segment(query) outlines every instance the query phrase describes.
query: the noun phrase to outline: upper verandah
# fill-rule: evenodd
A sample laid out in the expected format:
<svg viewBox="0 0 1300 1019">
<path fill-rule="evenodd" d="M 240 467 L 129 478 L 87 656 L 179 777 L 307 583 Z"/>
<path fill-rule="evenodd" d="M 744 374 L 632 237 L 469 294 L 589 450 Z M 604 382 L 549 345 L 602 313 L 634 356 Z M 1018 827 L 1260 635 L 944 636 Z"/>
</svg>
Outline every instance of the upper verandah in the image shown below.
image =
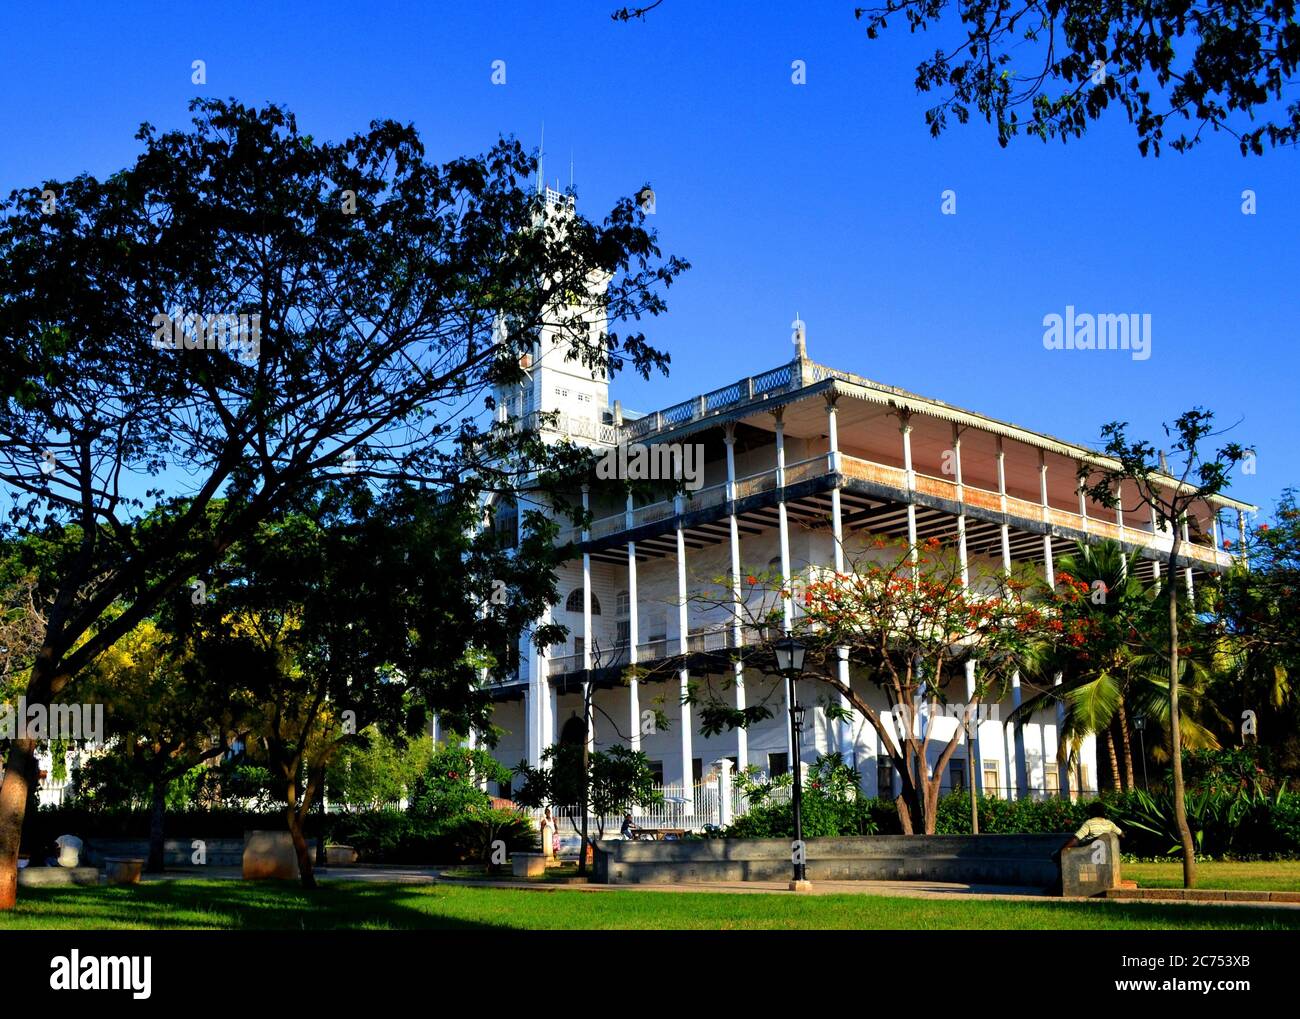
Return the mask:
<svg viewBox="0 0 1300 1019">
<path fill-rule="evenodd" d="M 956 426 L 968 450 L 984 436 L 1006 439 L 1074 463 L 1087 463 L 1100 468 L 1115 468 L 1116 462 L 1094 450 L 1041 433 L 811 361 L 805 357 L 797 357 L 786 364 L 626 422 L 615 421 L 607 442 L 670 442 L 732 422 L 753 424 L 755 416 L 783 407 L 786 437 L 825 438 L 825 417 L 815 402 L 802 413 L 796 405 L 819 397 L 846 397 L 876 404 L 890 414 L 914 414 L 912 442 L 913 470 L 924 474 L 929 460 L 941 467 L 952 446 L 951 428 L 941 434 L 934 428 L 921 431 L 923 420 L 940 421 Z M 1007 491 L 1037 500 L 1039 493 L 1036 473 L 1031 484 L 1008 464 Z M 982 455 L 963 456 L 963 479 L 975 488 L 990 487 L 980 482 L 994 480 L 981 477 Z M 1252 512 L 1259 507 L 1221 494 L 1210 500 L 1218 506 Z M 840 449 L 848 453 L 853 435 L 853 421 L 841 415 Z M 880 449 L 881 462 L 901 464 L 901 451 Z M 1160 480 L 1173 487 L 1176 479 L 1163 475 Z M 1053 485 L 1060 482 L 1058 470 Z M 1076 487 L 1071 477 L 1070 491 Z"/>
</svg>

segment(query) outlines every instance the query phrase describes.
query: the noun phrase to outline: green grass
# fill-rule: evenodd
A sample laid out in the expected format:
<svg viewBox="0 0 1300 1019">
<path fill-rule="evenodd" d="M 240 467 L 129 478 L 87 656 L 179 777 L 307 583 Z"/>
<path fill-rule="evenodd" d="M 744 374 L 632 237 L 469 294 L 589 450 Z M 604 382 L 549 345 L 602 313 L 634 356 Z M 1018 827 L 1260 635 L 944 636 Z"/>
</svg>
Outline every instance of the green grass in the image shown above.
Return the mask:
<svg viewBox="0 0 1300 1019">
<path fill-rule="evenodd" d="M 1230 862 L 1205 861 L 1197 864 L 1197 886 L 1203 889 L 1277 891 L 1300 891 L 1300 859 L 1286 861 Z M 1142 888 L 1181 888 L 1183 883 L 1181 860 L 1168 862 L 1148 863 L 1123 863 L 1122 876 L 1126 879 L 1136 881 Z"/>
<path fill-rule="evenodd" d="M 1300 910 L 1111 902 L 1055 903 L 894 898 L 860 895 L 743 894 L 633 891 L 591 892 L 560 888 L 537 890 L 341 881 L 324 883 L 316 893 L 306 893 L 291 884 L 177 880 L 125 887 L 22 889 L 17 911 L 0 914 L 0 929 L 420 929 L 1159 929 L 1300 929 Z"/>
</svg>

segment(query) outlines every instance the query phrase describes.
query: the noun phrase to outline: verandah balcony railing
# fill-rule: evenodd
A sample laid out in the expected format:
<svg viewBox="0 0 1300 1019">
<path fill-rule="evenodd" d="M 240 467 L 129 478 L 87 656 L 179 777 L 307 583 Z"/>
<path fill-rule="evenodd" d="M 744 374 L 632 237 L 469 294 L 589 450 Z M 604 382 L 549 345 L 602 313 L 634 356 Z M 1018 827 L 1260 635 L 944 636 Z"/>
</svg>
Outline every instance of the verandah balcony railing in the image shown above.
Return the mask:
<svg viewBox="0 0 1300 1019">
<path fill-rule="evenodd" d="M 692 631 L 687 635 L 687 653 L 722 651 L 733 648 L 753 645 L 761 641 L 756 628 L 742 625 L 738 642 L 733 625 L 729 622 Z M 660 637 L 637 644 L 637 664 L 648 664 L 681 654 L 678 636 Z M 593 649 L 591 656 L 591 669 L 623 667 L 630 664 L 630 644 L 622 643 L 606 649 Z M 584 668 L 584 655 L 580 653 L 552 656 L 548 661 L 548 676 L 555 676 L 581 672 Z"/>
<path fill-rule="evenodd" d="M 911 491 L 997 513 L 1004 512 L 1017 517 L 1168 552 L 1173 545 L 1170 534 L 1152 531 L 1147 520 L 1141 526 L 1125 525 L 1072 511 L 965 484 L 959 501 L 957 485 L 954 480 L 913 473 Z M 840 454 L 841 472 L 846 477 L 869 482 L 898 491 L 902 497 L 909 491 L 907 472 L 901 468 Z M 824 454 L 788 465 L 783 472 L 786 486 L 830 474 L 828 456 Z M 1190 558 L 1219 567 L 1230 565 L 1231 556 L 1211 546 L 1209 535 L 1202 535 L 1182 544 L 1182 552 Z M 777 488 L 778 473 L 775 468 L 735 480 L 735 498 L 741 499 Z M 670 499 L 633 509 L 632 529 L 673 517 L 677 511 L 676 500 Z M 718 484 L 687 495 L 682 502 L 683 512 L 690 512 L 726 502 L 726 484 Z M 606 538 L 629 529 L 626 512 L 596 519 L 588 532 L 592 539 Z M 558 540 L 562 543 L 583 541 L 582 530 L 571 526 L 561 530 Z"/>
</svg>

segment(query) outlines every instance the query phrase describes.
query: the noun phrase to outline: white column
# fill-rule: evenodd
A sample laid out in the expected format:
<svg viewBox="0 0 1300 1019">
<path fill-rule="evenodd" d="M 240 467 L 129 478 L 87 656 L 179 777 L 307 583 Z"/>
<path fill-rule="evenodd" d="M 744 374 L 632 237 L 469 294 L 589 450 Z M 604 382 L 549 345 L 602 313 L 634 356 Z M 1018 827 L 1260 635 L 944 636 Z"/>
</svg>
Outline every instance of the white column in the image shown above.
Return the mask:
<svg viewBox="0 0 1300 1019">
<path fill-rule="evenodd" d="M 783 590 L 787 595 L 783 600 L 783 628 L 789 633 L 793 624 L 793 607 L 790 595 L 791 578 L 788 518 L 784 495 L 784 470 L 785 466 L 783 410 L 779 407 L 773 414 L 775 421 L 776 465 L 778 492 L 778 524 Z M 785 738 L 788 749 L 788 759 L 792 764 L 799 760 L 799 748 L 795 746 L 788 722 L 791 705 L 789 683 L 785 682 Z"/>
<path fill-rule="evenodd" d="M 1045 564 L 1052 560 L 1052 541 L 1049 497 L 1048 493 L 1047 468 L 1045 450 L 1039 449 L 1040 498 L 1046 530 L 1043 537 L 1044 557 Z M 1054 586 L 1054 575 L 1048 574 L 1048 586 Z"/>
<path fill-rule="evenodd" d="M 1248 562 L 1247 551 L 1247 544 L 1246 540 L 1247 530 L 1244 511 L 1238 510 L 1237 514 L 1238 528 L 1238 556 L 1243 564 Z"/>
<path fill-rule="evenodd" d="M 628 622 L 629 626 L 628 651 L 628 664 L 634 667 L 637 663 L 637 646 L 639 638 L 639 627 L 637 566 L 635 542 L 629 541 L 627 546 L 628 578 Z M 635 752 L 641 750 L 641 732 L 638 679 L 633 675 L 629 684 L 629 746 Z M 626 522 L 630 529 L 633 513 L 633 498 L 630 493 L 627 498 Z"/>
<path fill-rule="evenodd" d="M 689 635 L 684 534 L 681 525 L 681 506 L 679 497 L 676 509 L 677 525 L 676 530 L 678 597 L 679 654 L 683 656 L 683 664 L 679 671 L 679 691 L 681 702 L 681 759 L 683 795 L 688 797 L 692 796 L 693 769 L 692 738 L 692 727 L 690 707 L 686 700 L 689 694 L 689 671 L 685 666 L 685 657 L 688 652 Z"/>
<path fill-rule="evenodd" d="M 1058 766 L 1059 771 L 1058 780 L 1059 789 L 1063 795 L 1068 796 L 1070 788 L 1070 779 L 1068 763 L 1062 761 Z M 1065 726 L 1065 704 L 1058 701 L 1056 708 L 1056 738 L 1059 746 Z M 1050 587 L 1055 588 L 1054 560 L 1050 546 L 1045 563 L 1045 577 Z M 1058 671 L 1054 676 L 1054 686 L 1061 686 L 1063 682 L 1063 675 Z M 1050 765 L 1045 753 L 1043 764 L 1044 772 L 1044 792 L 1046 792 L 1046 770 Z M 1046 747 L 1045 724 L 1044 727 L 1044 748 Z"/>
<path fill-rule="evenodd" d="M 1189 601 L 1194 604 L 1195 598 L 1194 593 L 1193 570 L 1190 564 L 1190 558 L 1184 550 L 1185 561 L 1189 563 L 1184 570 L 1185 584 Z M 1190 535 L 1188 522 L 1185 517 L 1181 526 L 1182 545 L 1186 546 L 1190 544 Z"/>
<path fill-rule="evenodd" d="M 743 622 L 739 529 L 735 511 L 736 481 L 735 454 L 735 423 L 728 423 L 725 427 L 724 438 L 726 449 L 727 483 L 727 496 L 729 507 L 730 554 L 733 612 L 732 641 L 735 658 L 733 665 L 733 679 L 735 704 L 737 711 L 744 711 L 746 704 L 742 650 L 744 637 Z M 741 726 L 736 728 L 738 768 L 743 772 L 748 766 L 747 730 Z"/>
<path fill-rule="evenodd" d="M 555 742 L 553 733 L 555 710 L 555 697 L 549 681 L 550 649 L 534 647 L 530 650 L 530 666 L 529 687 L 531 694 L 532 710 L 531 745 L 529 749 L 530 765 L 535 768 L 543 765 L 542 752 Z M 539 625 L 548 626 L 552 619 L 551 607 L 547 606 L 543 611 Z"/>
<path fill-rule="evenodd" d="M 838 475 L 840 456 L 838 448 L 837 409 L 833 396 L 827 396 L 828 431 L 828 460 L 831 470 L 837 475 L 832 490 L 832 515 L 833 561 L 837 579 L 845 573 L 840 479 Z M 850 766 L 856 767 L 856 747 L 854 737 L 854 730 L 856 719 L 850 699 L 841 693 L 839 706 L 850 715 L 839 721 L 838 750 Z M 837 680 L 843 687 L 850 688 L 851 680 L 847 647 L 838 647 L 837 652 Z"/>
<path fill-rule="evenodd" d="M 584 633 L 582 663 L 584 671 L 584 681 L 581 688 L 584 706 L 591 695 L 589 688 L 589 671 L 592 666 L 592 615 L 591 611 L 592 597 L 592 582 L 591 559 L 589 552 L 584 551 L 582 560 L 583 564 L 583 623 Z M 587 712 L 587 724 L 586 739 L 589 752 L 594 750 L 594 709 Z M 585 484 L 582 487 L 582 499 L 584 515 L 589 512 L 589 486 Z M 584 526 L 581 537 L 584 543 L 590 540 L 590 531 Z"/>
<path fill-rule="evenodd" d="M 961 455 L 961 431 L 955 423 L 952 428 L 956 495 L 959 506 L 958 521 L 958 549 L 962 572 L 962 584 L 964 589 L 969 583 L 969 576 L 967 558 L 967 524 L 964 499 L 964 485 Z"/>
<path fill-rule="evenodd" d="M 583 626 L 584 642 L 582 660 L 583 670 L 590 670 L 592 663 L 591 657 L 592 639 L 592 615 L 591 611 L 592 595 L 591 587 L 592 577 L 590 552 L 584 551 L 582 558 L 583 592 Z M 585 484 L 582 487 L 582 503 L 584 514 L 588 513 L 590 508 L 589 497 L 589 486 Z M 584 526 L 581 537 L 584 543 L 590 539 L 590 531 Z"/>
<path fill-rule="evenodd" d="M 915 489 L 915 479 L 910 438 L 912 427 L 910 423 L 911 412 L 905 410 L 900 413 L 900 431 L 902 435 L 905 479 L 909 497 L 906 508 L 908 531 L 908 539 L 911 550 L 911 557 L 915 563 L 918 557 L 917 546 L 917 529 L 916 508 L 912 499 Z"/>
<path fill-rule="evenodd" d="M 835 473 L 839 472 L 841 468 L 841 456 L 838 446 L 838 433 L 836 395 L 832 392 L 827 395 L 828 433 L 828 470 Z"/>
<path fill-rule="evenodd" d="M 546 694 L 546 711 L 544 721 L 544 743 L 548 746 L 557 745 L 559 741 L 559 726 L 558 693 L 554 684 L 548 678 L 545 682 Z"/>
<path fill-rule="evenodd" d="M 1005 455 L 1003 438 L 999 435 L 996 440 L 996 463 L 1000 508 L 1003 518 L 1000 528 L 1000 535 L 1005 573 L 1010 573 L 1010 563 L 1009 526 L 1005 517 L 1008 508 L 1006 487 L 1005 464 Z"/>
<path fill-rule="evenodd" d="M 719 804 L 719 824 L 724 828 L 730 825 L 733 819 L 732 802 L 732 762 L 726 758 L 722 758 L 714 762 L 718 770 Z"/>
<path fill-rule="evenodd" d="M 1122 576 L 1126 579 L 1128 575 L 1128 555 L 1123 545 L 1127 540 L 1125 530 L 1122 501 L 1123 497 L 1123 487 L 1121 481 L 1115 494 L 1116 498 L 1115 510 L 1116 516 L 1116 522 L 1120 537 Z"/>
<path fill-rule="evenodd" d="M 1161 577 L 1161 568 L 1159 558 L 1153 558 L 1153 565 L 1154 591 L 1157 595 L 1162 588 Z M 1153 538 L 1163 533 L 1163 528 L 1155 507 L 1151 506 L 1151 517 Z M 1171 573 L 1173 566 L 1171 562 Z"/>
<path fill-rule="evenodd" d="M 959 427 L 954 423 L 952 427 L 952 442 L 954 458 L 955 482 L 959 503 L 958 526 L 958 551 L 962 591 L 968 590 L 970 578 L 966 538 L 966 526 L 964 502 L 964 486 L 961 459 L 961 439 Z M 967 752 L 970 758 L 974 787 L 978 795 L 983 793 L 983 772 L 980 742 L 980 725 L 978 714 L 969 729 Z M 967 707 L 974 701 L 976 687 L 976 663 L 968 660 L 965 664 Z"/>
</svg>

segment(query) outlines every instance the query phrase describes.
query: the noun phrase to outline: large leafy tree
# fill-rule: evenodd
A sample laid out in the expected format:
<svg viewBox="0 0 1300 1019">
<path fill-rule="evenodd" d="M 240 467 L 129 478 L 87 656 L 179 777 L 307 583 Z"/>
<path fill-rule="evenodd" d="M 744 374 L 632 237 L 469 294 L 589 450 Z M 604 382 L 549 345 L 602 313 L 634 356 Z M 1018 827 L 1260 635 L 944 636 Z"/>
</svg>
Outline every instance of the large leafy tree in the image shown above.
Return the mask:
<svg viewBox="0 0 1300 1019">
<path fill-rule="evenodd" d="M 328 477 L 349 475 L 421 481 L 471 506 L 489 486 L 511 491 L 518 471 L 545 466 L 560 456 L 526 430 L 481 426 L 496 384 L 516 382 L 545 322 L 576 361 L 598 371 L 662 369 L 667 361 L 638 331 L 618 333 L 618 324 L 663 310 L 662 290 L 685 266 L 662 256 L 637 204 L 626 198 L 601 222 L 549 216 L 529 185 L 535 162 L 514 141 L 502 141 L 484 156 L 431 163 L 414 128 L 384 120 L 337 144 L 315 140 L 283 109 L 201 99 L 190 130 L 141 129 L 136 161 L 107 177 L 40 182 L 0 202 L 0 364 L 9 383 L 0 390 L 0 479 L 10 533 L 75 528 L 78 539 L 59 561 L 42 637 L 24 692 L 31 703 L 49 703 L 171 593 L 205 577 L 227 550 Z M 10 745 L 0 796 L 0 909 L 15 904 L 18 848 L 35 746 L 21 739 Z M 222 349 L 209 326 L 244 315 L 257 342 Z M 575 292 L 611 329 L 597 329 L 579 313 L 555 315 Z M 179 349 L 154 346 L 166 319 L 186 340 Z"/>
<path fill-rule="evenodd" d="M 97 660 L 82 689 L 90 701 L 104 704 L 108 745 L 105 753 L 88 759 L 78 776 L 78 789 L 83 792 L 100 776 L 109 783 L 126 777 L 128 789 L 139 789 L 150 808 L 149 872 L 164 870 L 165 815 L 168 791 L 174 781 L 194 768 L 222 756 L 234 740 L 243 736 L 250 709 L 247 697 L 227 683 L 215 683 L 201 679 L 188 642 L 166 632 L 155 618 L 143 621 Z"/>
<path fill-rule="evenodd" d="M 1300 31 L 1295 0 L 1246 0 L 1236 3 L 1192 2 L 1168 3 L 1157 0 L 888 0 L 883 4 L 854 10 L 872 40 L 882 36 L 893 21 L 905 24 L 911 32 L 938 36 L 939 46 L 917 66 L 916 88 L 939 97 L 925 115 L 932 135 L 943 133 L 952 119 L 963 125 L 974 112 L 996 127 L 999 144 L 1005 146 L 1020 133 L 1045 139 L 1079 137 L 1112 107 L 1121 108 L 1137 131 L 1140 152 L 1159 154 L 1162 142 L 1181 152 L 1198 144 L 1206 132 L 1225 132 L 1235 138 L 1243 154 L 1261 154 L 1266 146 L 1293 146 L 1300 137 L 1300 104 L 1289 91 L 1300 60 Z"/>
<path fill-rule="evenodd" d="M 1278 751 L 1278 766 L 1293 774 L 1300 773 L 1300 743 L 1294 678 L 1300 673 L 1300 508 L 1295 490 L 1286 490 L 1279 499 L 1271 522 L 1260 523 L 1249 536 L 1246 551 L 1250 568 L 1236 568 L 1222 581 L 1217 609 L 1222 628 L 1221 649 L 1227 661 L 1223 674 L 1231 688 L 1216 691 L 1226 713 L 1233 718 L 1234 744 L 1253 739 Z"/>
<path fill-rule="evenodd" d="M 483 671 L 510 667 L 519 634 L 555 598 L 554 565 L 561 551 L 550 544 L 521 555 L 503 547 L 494 530 L 473 527 L 475 511 L 450 500 L 438 501 L 411 486 L 395 486 L 378 499 L 365 485 L 355 484 L 326 492 L 295 512 L 265 523 L 252 538 L 237 544 L 219 567 L 200 627 L 207 681 L 229 685 L 232 677 L 259 711 L 252 736 L 261 743 L 296 848 L 304 886 L 314 886 L 305 833 L 307 818 L 321 790 L 325 772 L 343 748 L 365 740 L 359 734 L 372 726 L 391 737 L 418 729 L 427 710 L 436 711 L 456 727 L 490 733 L 491 696 L 482 683 Z"/>
</svg>

